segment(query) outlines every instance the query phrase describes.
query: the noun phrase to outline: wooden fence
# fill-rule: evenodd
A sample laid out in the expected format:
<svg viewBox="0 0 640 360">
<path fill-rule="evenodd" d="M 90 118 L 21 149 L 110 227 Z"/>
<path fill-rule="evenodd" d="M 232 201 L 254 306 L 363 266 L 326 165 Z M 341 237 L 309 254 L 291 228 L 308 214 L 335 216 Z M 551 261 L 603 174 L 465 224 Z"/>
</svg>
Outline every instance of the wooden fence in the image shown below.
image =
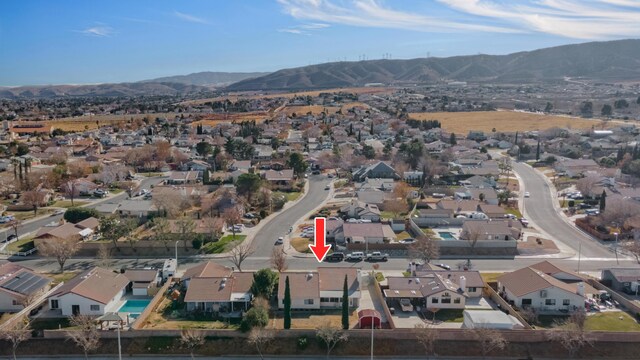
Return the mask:
<svg viewBox="0 0 640 360">
<path fill-rule="evenodd" d="M 167 290 L 172 283 L 173 279 L 171 276 L 165 283 L 158 291 L 154 297 L 146 308 L 134 322 L 131 327 L 135 330 L 138 330 L 142 328 L 146 322 L 146 320 L 156 308 L 161 301 L 162 301 Z"/>
</svg>

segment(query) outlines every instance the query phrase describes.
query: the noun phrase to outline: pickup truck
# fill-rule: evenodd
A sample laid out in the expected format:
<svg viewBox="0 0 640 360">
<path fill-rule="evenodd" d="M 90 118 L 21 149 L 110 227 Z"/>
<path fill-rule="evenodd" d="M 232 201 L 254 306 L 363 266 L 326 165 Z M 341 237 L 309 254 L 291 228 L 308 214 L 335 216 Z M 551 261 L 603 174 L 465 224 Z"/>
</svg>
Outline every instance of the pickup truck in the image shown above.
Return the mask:
<svg viewBox="0 0 640 360">
<path fill-rule="evenodd" d="M 346 258 L 347 261 L 361 261 L 365 256 L 363 252 L 352 252 L 347 255 Z"/>
<path fill-rule="evenodd" d="M 366 256 L 366 260 L 369 261 L 387 261 L 389 255 L 385 253 L 384 254 L 378 251 L 374 251 L 376 252 L 368 253 Z"/>
</svg>

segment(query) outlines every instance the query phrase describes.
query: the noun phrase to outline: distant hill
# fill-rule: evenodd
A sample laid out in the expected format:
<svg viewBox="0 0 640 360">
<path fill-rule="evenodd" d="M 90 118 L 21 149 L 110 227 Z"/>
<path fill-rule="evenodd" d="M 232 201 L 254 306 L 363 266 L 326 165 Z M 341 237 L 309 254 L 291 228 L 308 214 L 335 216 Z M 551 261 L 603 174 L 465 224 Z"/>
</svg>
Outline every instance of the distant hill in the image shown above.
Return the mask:
<svg viewBox="0 0 640 360">
<path fill-rule="evenodd" d="M 577 77 L 599 81 L 629 81 L 640 80 L 640 39 L 587 43 L 561 46 L 505 55 L 477 55 L 442 58 L 422 58 L 406 60 L 376 60 L 352 62 L 337 62 L 280 70 L 267 75 L 252 79 L 247 79 L 230 85 L 226 89 L 230 91 L 261 90 L 290 90 L 361 86 L 370 83 L 381 83 L 394 85 L 439 83 L 445 81 L 457 81 L 507 83 L 515 84 L 554 81 L 561 80 L 565 77 Z"/>
<path fill-rule="evenodd" d="M 226 72 L 199 72 L 186 75 L 183 75 L 164 77 L 148 80 L 140 81 L 143 82 L 168 82 L 192 85 L 209 86 L 225 86 L 240 81 L 270 74 L 265 72 L 254 72 L 244 73 L 240 72 L 236 73 Z"/>
<path fill-rule="evenodd" d="M 148 95 L 181 95 L 209 91 L 209 88 L 195 85 L 189 85 L 177 83 L 161 82 L 150 82 L 146 83 L 122 83 L 108 84 L 86 85 L 56 85 L 34 86 L 10 87 L 0 87 L 0 98 L 17 99 L 67 97 L 89 97 L 104 96 L 121 97 Z"/>
</svg>

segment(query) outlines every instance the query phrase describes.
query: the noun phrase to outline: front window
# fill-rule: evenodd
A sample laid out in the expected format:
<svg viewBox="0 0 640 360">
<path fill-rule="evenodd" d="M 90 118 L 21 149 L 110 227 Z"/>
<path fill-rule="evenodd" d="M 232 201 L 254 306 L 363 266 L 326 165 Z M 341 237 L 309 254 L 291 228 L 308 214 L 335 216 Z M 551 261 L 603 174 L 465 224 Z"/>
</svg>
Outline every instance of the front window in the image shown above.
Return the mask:
<svg viewBox="0 0 640 360">
<path fill-rule="evenodd" d="M 439 299 L 434 297 L 433 299 L 432 297 L 432 303 L 436 304 L 439 303 Z"/>
<path fill-rule="evenodd" d="M 471 287 L 467 288 L 467 291 L 470 292 L 476 292 L 477 290 L 477 288 L 475 287 Z"/>
<path fill-rule="evenodd" d="M 100 310 L 100 306 L 98 305 L 90 305 L 90 310 L 93 311 L 98 311 Z"/>
<path fill-rule="evenodd" d="M 59 307 L 59 305 L 58 300 L 51 300 L 50 305 L 51 309 L 58 309 Z"/>
<path fill-rule="evenodd" d="M 451 302 L 451 298 L 442 298 L 442 303 L 445 304 L 450 304 Z"/>
<path fill-rule="evenodd" d="M 305 299 L 304 302 L 305 305 L 313 305 L 314 303 L 314 299 Z"/>
<path fill-rule="evenodd" d="M 556 300 L 554 299 L 546 299 L 545 301 L 545 305 L 552 306 L 556 304 Z"/>
<path fill-rule="evenodd" d="M 461 299 L 459 298 L 455 298 L 454 300 L 454 304 L 459 304 L 461 303 Z"/>
<path fill-rule="evenodd" d="M 532 303 L 532 299 L 528 298 L 524 298 L 526 299 L 522 299 L 522 304 L 523 306 L 527 305 L 531 305 Z"/>
<path fill-rule="evenodd" d="M 569 306 L 570 304 L 570 299 L 564 299 L 563 301 L 563 305 L 565 306 Z"/>
</svg>

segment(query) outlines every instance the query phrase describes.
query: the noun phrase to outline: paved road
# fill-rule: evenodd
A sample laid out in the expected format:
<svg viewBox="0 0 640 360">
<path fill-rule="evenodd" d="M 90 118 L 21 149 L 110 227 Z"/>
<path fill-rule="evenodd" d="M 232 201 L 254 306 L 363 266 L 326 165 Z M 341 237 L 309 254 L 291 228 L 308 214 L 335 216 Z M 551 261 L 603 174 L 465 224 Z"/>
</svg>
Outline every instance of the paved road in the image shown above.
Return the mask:
<svg viewBox="0 0 640 360">
<path fill-rule="evenodd" d="M 550 194 L 551 189 L 549 185 L 542 174 L 526 164 L 517 162 L 512 162 L 513 169 L 521 179 L 524 186 L 523 190 L 530 193 L 532 197 L 524 199 L 525 216 L 531 221 L 537 225 L 540 229 L 571 248 L 577 253 L 580 248 L 582 256 L 588 258 L 616 258 L 609 244 L 602 244 L 597 240 L 579 230 L 574 226 L 567 223 L 554 205 L 555 197 Z"/>
<path fill-rule="evenodd" d="M 309 178 L 309 187 L 308 194 L 300 201 L 291 207 L 279 214 L 263 226 L 253 240 L 255 251 L 252 257 L 265 258 L 270 256 L 274 247 L 274 243 L 278 237 L 287 235 L 290 227 L 303 216 L 311 211 L 321 204 L 327 197 L 328 191 L 323 189 L 331 181 L 324 175 L 311 175 Z"/>
<path fill-rule="evenodd" d="M 57 215 L 55 216 L 50 216 L 40 219 L 28 222 L 21 226 L 18 230 L 19 237 L 32 232 L 36 231 L 42 227 L 54 221 L 59 221 L 64 215 Z M 88 205 L 87 207 L 93 208 L 100 204 L 104 203 L 119 202 L 127 197 L 126 191 L 112 197 L 95 201 L 94 204 Z M 152 178 L 146 178 L 142 180 L 140 187 L 143 188 L 148 188 L 161 182 L 166 177 L 156 177 Z M 14 233 L 12 228 L 7 228 L 0 231 L 0 239 L 4 239 L 7 236 Z M 85 199 L 78 199 L 78 201 L 85 201 Z"/>
</svg>

